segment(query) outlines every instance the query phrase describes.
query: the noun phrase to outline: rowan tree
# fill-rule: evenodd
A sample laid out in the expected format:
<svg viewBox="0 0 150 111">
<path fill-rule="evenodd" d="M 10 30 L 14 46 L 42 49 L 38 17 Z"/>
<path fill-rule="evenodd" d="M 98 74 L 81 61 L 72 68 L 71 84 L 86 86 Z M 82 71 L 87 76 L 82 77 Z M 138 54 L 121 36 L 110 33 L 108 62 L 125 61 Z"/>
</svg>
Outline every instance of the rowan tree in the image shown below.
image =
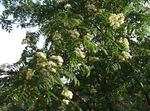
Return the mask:
<svg viewBox="0 0 150 111">
<path fill-rule="evenodd" d="M 34 32 L 26 32 L 26 38 L 21 42 L 26 45 L 26 46 L 19 61 L 16 63 L 20 68 L 12 75 L 1 79 L 0 88 L 0 106 L 2 111 L 58 111 L 136 111 L 148 111 L 150 108 L 150 96 L 149 92 L 150 88 L 150 80 L 149 76 L 150 72 L 150 33 L 149 29 L 150 19 L 150 2 L 147 0 L 2 0 L 2 3 L 5 8 L 1 17 L 1 27 L 7 31 L 11 31 L 14 24 L 18 24 L 20 28 L 38 27 L 38 31 Z M 37 43 L 42 35 L 45 39 L 43 48 L 39 49 Z"/>
</svg>

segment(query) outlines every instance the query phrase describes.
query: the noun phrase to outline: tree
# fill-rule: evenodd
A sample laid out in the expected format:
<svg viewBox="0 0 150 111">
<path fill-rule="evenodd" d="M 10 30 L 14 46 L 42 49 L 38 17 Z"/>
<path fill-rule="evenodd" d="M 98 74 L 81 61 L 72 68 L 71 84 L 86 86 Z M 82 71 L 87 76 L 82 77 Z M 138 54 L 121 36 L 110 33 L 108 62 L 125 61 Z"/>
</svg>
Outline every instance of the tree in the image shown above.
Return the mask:
<svg viewBox="0 0 150 111">
<path fill-rule="evenodd" d="M 26 37 L 22 42 L 28 45 L 24 49 L 21 59 L 16 63 L 20 68 L 11 76 L 2 79 L 0 90 L 0 102 L 1 110 L 22 111 L 60 111 L 138 111 L 148 111 L 150 108 L 150 96 L 149 92 L 150 88 L 149 84 L 150 80 L 149 76 L 150 72 L 150 33 L 149 29 L 150 19 L 150 2 L 147 0 L 37 0 L 39 1 L 31 0 L 2 0 L 2 4 L 6 7 L 1 18 L 1 24 L 2 28 L 8 31 L 12 31 L 12 25 L 17 23 L 20 28 L 37 27 L 40 29 L 36 32 L 27 32 Z M 45 42 L 42 49 L 38 49 L 36 45 L 41 35 L 45 37 Z"/>
</svg>

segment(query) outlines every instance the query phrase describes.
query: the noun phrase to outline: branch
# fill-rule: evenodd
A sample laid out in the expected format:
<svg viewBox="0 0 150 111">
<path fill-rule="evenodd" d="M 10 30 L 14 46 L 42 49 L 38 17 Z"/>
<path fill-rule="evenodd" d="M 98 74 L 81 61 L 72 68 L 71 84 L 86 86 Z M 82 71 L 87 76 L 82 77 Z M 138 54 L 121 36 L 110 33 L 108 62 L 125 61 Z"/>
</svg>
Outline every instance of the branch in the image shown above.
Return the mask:
<svg viewBox="0 0 150 111">
<path fill-rule="evenodd" d="M 78 95 L 79 94 L 74 93 L 75 96 L 86 105 L 89 110 L 90 111 L 92 111 L 92 109 L 88 103 L 87 103 L 85 99 Z"/>
<path fill-rule="evenodd" d="M 91 22 L 92 24 L 92 26 L 93 24 L 95 28 L 101 33 L 102 37 L 104 37 L 104 33 L 103 32 L 95 23 Z"/>
</svg>

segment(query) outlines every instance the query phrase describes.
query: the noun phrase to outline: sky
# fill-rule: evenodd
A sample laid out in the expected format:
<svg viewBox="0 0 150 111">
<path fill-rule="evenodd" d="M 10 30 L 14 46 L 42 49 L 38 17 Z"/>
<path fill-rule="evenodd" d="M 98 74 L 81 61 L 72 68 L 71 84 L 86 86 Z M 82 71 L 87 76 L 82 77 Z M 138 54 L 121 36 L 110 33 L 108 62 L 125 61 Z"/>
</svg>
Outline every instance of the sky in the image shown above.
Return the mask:
<svg viewBox="0 0 150 111">
<path fill-rule="evenodd" d="M 13 27 L 13 31 L 10 33 L 6 32 L 6 31 L 1 29 L 1 25 L 0 28 L 0 65 L 6 63 L 12 64 L 18 61 L 21 56 L 21 54 L 25 46 L 26 45 L 22 45 L 21 43 L 23 38 L 25 38 L 26 32 L 27 31 L 36 31 L 37 29 L 38 28 L 30 29 L 32 28 L 28 29 L 24 29 L 16 28 L 16 26 Z M 2 5 L 0 3 L 0 16 L 3 10 L 4 9 Z M 38 46 L 41 47 L 42 47 L 42 42 L 38 43 Z M 43 41 L 43 40 L 44 39 L 40 40 Z"/>
</svg>

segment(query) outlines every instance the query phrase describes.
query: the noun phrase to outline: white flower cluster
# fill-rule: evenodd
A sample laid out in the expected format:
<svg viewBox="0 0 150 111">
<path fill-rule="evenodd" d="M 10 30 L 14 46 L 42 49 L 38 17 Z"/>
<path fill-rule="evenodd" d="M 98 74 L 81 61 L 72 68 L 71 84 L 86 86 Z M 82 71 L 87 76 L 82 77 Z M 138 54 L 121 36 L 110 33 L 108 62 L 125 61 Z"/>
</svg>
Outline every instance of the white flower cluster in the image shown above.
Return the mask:
<svg viewBox="0 0 150 111">
<path fill-rule="evenodd" d="M 86 6 L 89 11 L 92 11 L 96 12 L 97 10 L 97 9 L 94 4 L 89 4 Z"/>
<path fill-rule="evenodd" d="M 36 56 L 40 58 L 46 59 L 46 54 L 42 52 L 36 52 Z"/>
<path fill-rule="evenodd" d="M 66 99 L 63 99 L 63 104 L 64 102 L 67 106 L 68 105 L 70 101 Z"/>
<path fill-rule="evenodd" d="M 74 38 L 81 36 L 80 35 L 80 33 L 75 29 L 73 30 L 67 31 L 69 32 L 71 37 Z"/>
<path fill-rule="evenodd" d="M 57 3 L 61 3 L 65 2 L 65 0 L 56 0 Z"/>
<path fill-rule="evenodd" d="M 121 43 L 122 43 L 125 49 L 125 51 L 129 51 L 129 42 L 127 38 L 123 38 L 121 37 L 119 41 Z"/>
<path fill-rule="evenodd" d="M 120 27 L 120 25 L 124 23 L 124 20 L 125 18 L 123 13 L 118 13 L 120 14 L 111 14 L 110 18 L 109 16 L 109 20 L 111 24 L 111 26 L 114 28 L 112 29 L 116 29 Z"/>
<path fill-rule="evenodd" d="M 125 51 L 122 52 L 123 57 L 122 60 L 124 61 L 132 58 L 132 57 L 129 52 Z"/>
<path fill-rule="evenodd" d="M 75 48 L 75 51 L 73 51 L 77 54 L 76 55 L 82 58 L 85 58 L 86 55 L 85 52 L 81 51 L 81 49 L 79 48 Z"/>
<path fill-rule="evenodd" d="M 64 5 L 64 8 L 67 10 L 72 8 L 71 4 L 67 3 L 68 4 Z"/>
<path fill-rule="evenodd" d="M 56 69 L 58 66 L 62 66 L 63 62 L 63 60 L 61 56 L 57 56 L 53 55 L 49 58 L 52 59 L 48 62 L 48 66 L 51 68 L 51 72 L 56 73 Z"/>
<path fill-rule="evenodd" d="M 66 98 L 68 99 L 63 99 L 63 102 L 68 105 L 70 101 L 68 100 L 73 98 L 73 93 L 71 91 L 67 90 L 63 90 L 61 94 L 62 95 Z"/>
<path fill-rule="evenodd" d="M 92 40 L 94 36 L 89 33 L 88 33 L 83 37 L 86 38 L 88 40 Z"/>
<path fill-rule="evenodd" d="M 62 66 L 63 62 L 64 62 L 61 56 L 57 56 L 53 55 L 49 58 L 54 61 L 60 66 Z"/>
<path fill-rule="evenodd" d="M 42 60 L 38 60 L 38 61 L 36 65 L 39 69 L 39 67 L 43 68 L 47 68 L 51 70 L 51 72 L 56 73 L 56 68 L 60 66 L 62 66 L 63 62 L 64 62 L 61 56 L 57 56 L 53 55 L 50 57 L 50 61 L 47 61 L 46 58 L 46 54 L 42 52 L 38 52 L 37 51 L 36 56 L 41 59 L 42 57 Z"/>
<path fill-rule="evenodd" d="M 124 61 L 132 58 L 132 57 L 129 52 L 129 42 L 127 38 L 120 38 L 119 42 L 123 44 L 124 48 L 124 51 L 122 51 L 122 55 L 120 57 L 121 60 Z"/>
<path fill-rule="evenodd" d="M 28 68 L 26 74 L 26 80 L 31 80 L 34 75 L 34 71 L 32 69 Z"/>
</svg>

